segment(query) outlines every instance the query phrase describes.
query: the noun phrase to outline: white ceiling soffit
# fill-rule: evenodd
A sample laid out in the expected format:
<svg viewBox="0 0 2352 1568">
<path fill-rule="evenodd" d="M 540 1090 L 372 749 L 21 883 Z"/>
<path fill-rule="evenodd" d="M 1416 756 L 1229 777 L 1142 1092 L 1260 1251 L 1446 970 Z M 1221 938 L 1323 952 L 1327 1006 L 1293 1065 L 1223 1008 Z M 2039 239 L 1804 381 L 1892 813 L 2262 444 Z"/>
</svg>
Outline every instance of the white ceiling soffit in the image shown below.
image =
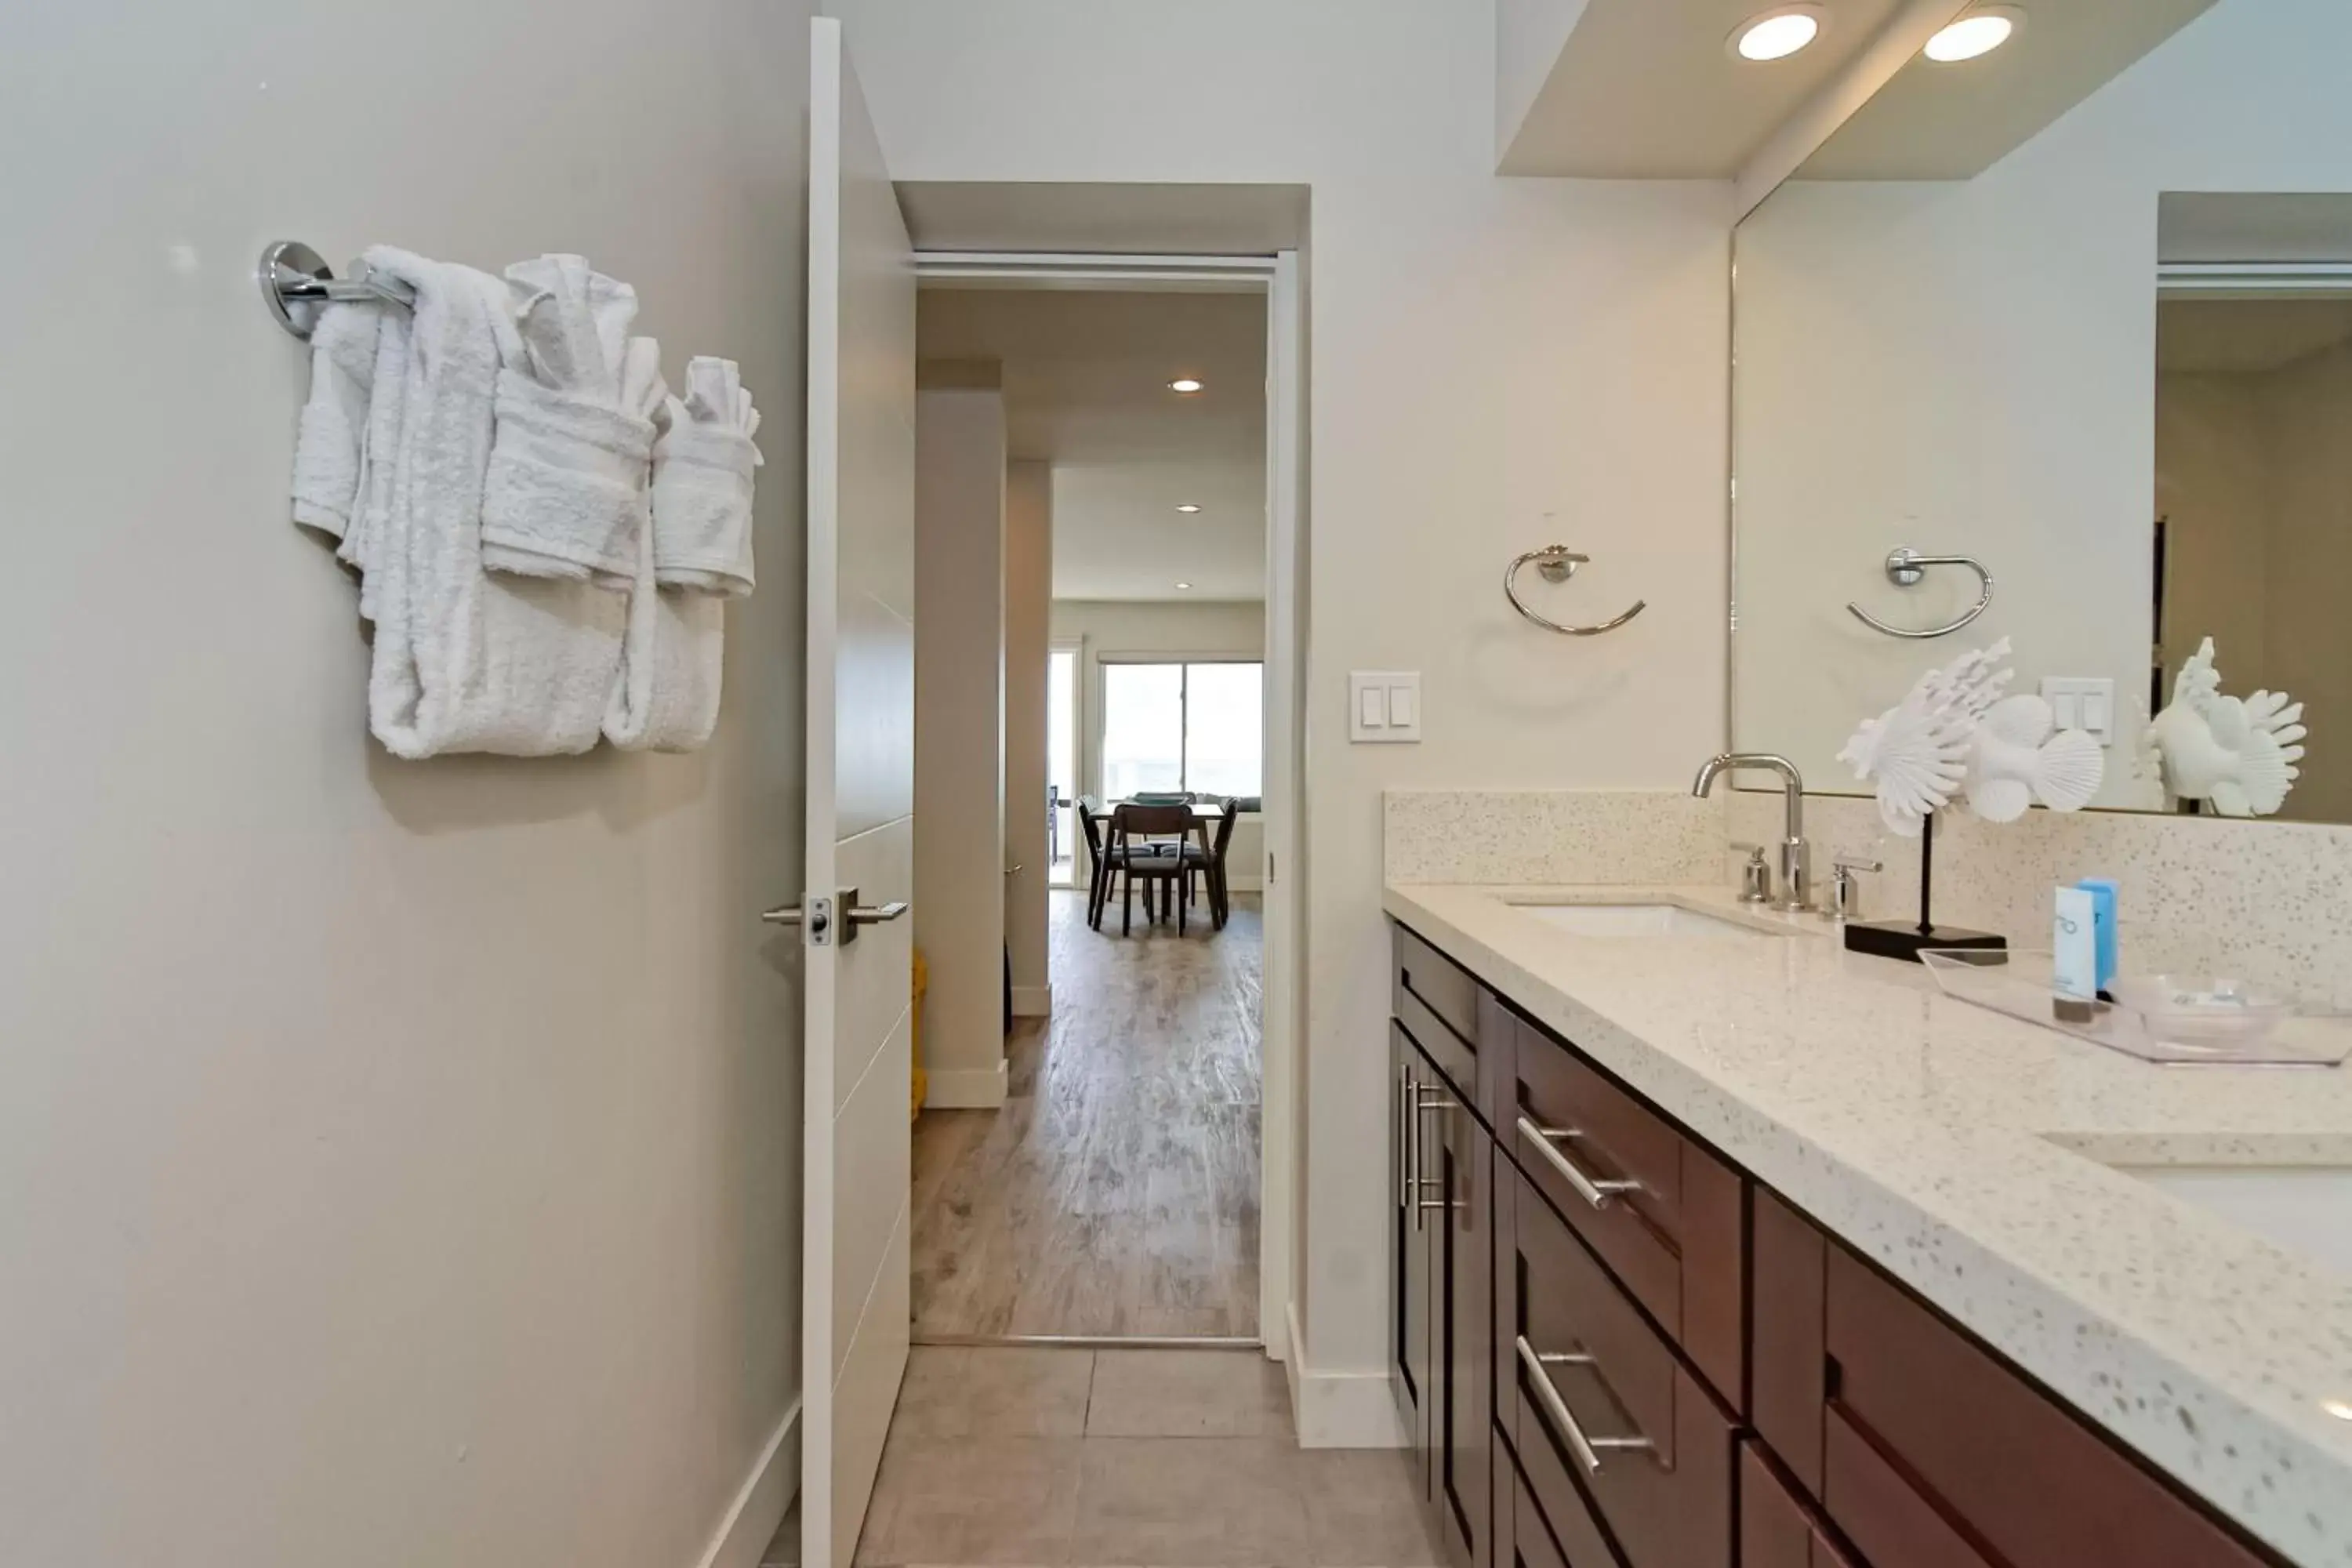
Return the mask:
<svg viewBox="0 0 2352 1568">
<path fill-rule="evenodd" d="M 901 182 L 896 187 L 913 244 L 918 250 L 1125 254 L 1265 255 L 1305 246 L 1307 227 L 1307 186 L 1290 184 Z"/>
<path fill-rule="evenodd" d="M 919 296 L 918 345 L 924 360 L 996 361 L 1001 366 L 1011 457 L 1051 462 L 1054 468 L 1054 595 L 1061 599 L 1263 599 L 1265 565 L 1265 304 L 1264 293 L 1162 293 L 925 288 Z M 1186 375 L 1204 383 L 1201 394 L 1180 396 L 1167 384 Z M 1178 513 L 1181 503 L 1202 507 L 1198 513 Z"/>
<path fill-rule="evenodd" d="M 2159 195 L 2158 249 L 2159 263 L 2254 263 L 2352 262 L 2352 195 L 2340 193 L 2167 192 Z"/>
<path fill-rule="evenodd" d="M 1729 178 L 1767 138 L 1863 47 L 1895 9 L 1896 0 L 1823 0 L 1823 32 L 1811 46 L 1780 61 L 1755 62 L 1738 58 L 1727 46 L 1741 22 L 1775 7 L 1773 0 L 1587 0 L 1579 11 L 1574 0 L 1500 0 L 1497 103 L 1505 117 L 1522 98 L 1528 108 L 1516 125 L 1498 126 L 1499 174 L 1614 178 Z M 1527 51 L 1539 57 L 1566 22 L 1565 40 L 1538 85 Z"/>
<path fill-rule="evenodd" d="M 1944 65 L 1916 58 L 1840 127 L 1794 176 L 1810 180 L 1957 180 L 1972 178 L 2025 142 L 2212 5 L 2213 0 L 2021 0 L 2024 24 L 2011 42 L 1977 59 Z"/>
</svg>

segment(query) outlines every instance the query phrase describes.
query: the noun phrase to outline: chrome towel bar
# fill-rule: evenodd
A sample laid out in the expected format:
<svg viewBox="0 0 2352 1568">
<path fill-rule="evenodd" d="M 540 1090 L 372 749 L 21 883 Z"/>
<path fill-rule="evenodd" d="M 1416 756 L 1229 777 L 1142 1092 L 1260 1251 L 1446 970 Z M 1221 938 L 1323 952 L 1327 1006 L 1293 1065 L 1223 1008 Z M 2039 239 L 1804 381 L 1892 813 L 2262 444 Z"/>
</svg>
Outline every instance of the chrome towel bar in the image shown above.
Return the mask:
<svg viewBox="0 0 2352 1568">
<path fill-rule="evenodd" d="M 1883 634 L 1905 639 L 1926 639 L 1942 637 L 1965 627 L 1984 613 L 1991 603 L 1994 588 L 1991 574 L 1979 560 L 1960 555 L 1925 555 L 1905 545 L 1890 552 L 1883 564 L 1887 578 L 1898 587 L 1916 586 L 1924 577 L 1924 568 L 1935 566 L 1962 566 L 1976 574 L 1980 583 L 1980 594 L 1973 605 L 1947 626 L 1923 629 L 1904 628 L 1881 621 L 1850 601 L 1846 607 L 1858 619 Z"/>
<path fill-rule="evenodd" d="M 1591 637 L 1616 629 L 1638 616 L 1646 606 L 1646 600 L 1637 600 L 1627 611 L 1609 620 L 1590 626 L 1558 623 L 1530 609 L 1517 593 L 1516 579 L 1519 571 L 1532 562 L 1547 583 L 1566 583 L 1579 568 L 1590 563 L 1590 557 L 1558 544 L 1519 554 L 1507 570 L 1504 586 L 1510 604 L 1526 619 L 1550 631 L 1575 637 Z"/>
<path fill-rule="evenodd" d="M 301 242 L 280 240 L 264 247 L 256 273 L 266 305 L 272 318 L 289 334 L 307 342 L 315 325 L 319 309 L 330 301 L 375 301 L 413 309 L 414 292 L 404 284 L 362 271 L 350 279 L 335 279 L 331 268 L 316 251 Z"/>
</svg>

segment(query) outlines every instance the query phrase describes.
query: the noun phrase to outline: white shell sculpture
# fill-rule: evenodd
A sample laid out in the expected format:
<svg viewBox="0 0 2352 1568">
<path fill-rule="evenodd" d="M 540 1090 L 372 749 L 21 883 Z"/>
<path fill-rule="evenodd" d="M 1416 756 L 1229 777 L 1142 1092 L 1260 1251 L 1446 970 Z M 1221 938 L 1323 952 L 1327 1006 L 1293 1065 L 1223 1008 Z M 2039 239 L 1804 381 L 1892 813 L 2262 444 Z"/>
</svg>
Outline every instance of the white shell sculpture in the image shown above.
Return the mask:
<svg viewBox="0 0 2352 1568">
<path fill-rule="evenodd" d="M 2217 814 L 2229 816 L 2257 816 L 2276 814 L 2298 776 L 2307 731 L 2301 721 L 2304 708 L 2284 694 L 2260 690 L 2244 700 L 2221 695 L 2213 639 L 2207 637 L 2176 678 L 2172 700 L 2148 727 L 2147 745 L 2157 761 L 2168 793 L 2176 799 L 2208 801 Z"/>
<path fill-rule="evenodd" d="M 2051 705 L 2039 695 L 2019 694 L 1995 702 L 1978 722 L 1966 784 L 1967 804 L 1980 818 L 1998 823 L 2016 820 L 2037 800 L 2053 812 L 2081 810 L 2096 794 L 2105 775 L 2104 751 L 2096 738 L 2080 730 L 2056 731 Z"/>
<path fill-rule="evenodd" d="M 1996 703 L 2014 673 L 1999 668 L 2010 653 L 2006 638 L 1990 647 L 1966 654 L 1948 666 L 1923 673 L 1902 701 L 1875 719 L 1865 720 L 1838 755 L 1853 767 L 1857 779 L 1874 781 L 1881 816 L 1892 831 L 1903 837 L 1919 837 L 1928 815 L 1948 805 L 1969 777 L 1973 739 L 1980 716 Z"/>
</svg>

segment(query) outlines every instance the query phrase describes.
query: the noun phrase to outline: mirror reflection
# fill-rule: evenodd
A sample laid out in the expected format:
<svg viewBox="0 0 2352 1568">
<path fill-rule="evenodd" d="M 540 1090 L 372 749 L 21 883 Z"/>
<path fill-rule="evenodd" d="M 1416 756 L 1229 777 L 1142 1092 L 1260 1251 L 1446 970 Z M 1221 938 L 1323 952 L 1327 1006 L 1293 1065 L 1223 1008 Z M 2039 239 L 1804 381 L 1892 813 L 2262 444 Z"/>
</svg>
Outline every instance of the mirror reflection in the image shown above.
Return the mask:
<svg viewBox="0 0 2352 1568">
<path fill-rule="evenodd" d="M 2000 47 L 1968 60 L 1911 59 L 1740 225 L 1735 244 L 1733 744 L 1791 756 L 1814 789 L 1868 791 L 1839 756 L 1859 722 L 1898 702 L 1923 671 L 2008 638 L 2017 692 L 2045 698 L 2055 728 L 2087 732 L 2105 757 L 2094 807 L 2348 822 L 2352 816 L 2352 95 L 2341 91 L 2342 60 L 2352 58 L 2352 7 L 2300 0 L 2163 0 L 2130 6 L 2048 1 L 2021 8 Z"/>
</svg>

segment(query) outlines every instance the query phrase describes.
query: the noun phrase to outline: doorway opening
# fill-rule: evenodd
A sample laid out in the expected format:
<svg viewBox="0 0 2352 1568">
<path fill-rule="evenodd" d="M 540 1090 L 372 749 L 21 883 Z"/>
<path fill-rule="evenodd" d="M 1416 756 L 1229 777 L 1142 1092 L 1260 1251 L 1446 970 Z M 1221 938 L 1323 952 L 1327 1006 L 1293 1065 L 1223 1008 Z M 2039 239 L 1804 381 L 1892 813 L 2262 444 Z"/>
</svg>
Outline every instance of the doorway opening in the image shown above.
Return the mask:
<svg viewBox="0 0 2352 1568">
<path fill-rule="evenodd" d="M 1049 647 L 1047 683 L 1047 784 L 1049 887 L 1064 889 L 1078 886 L 1080 827 L 1075 816 L 1080 789 L 1077 773 L 1080 642 L 1056 638 Z"/>
<path fill-rule="evenodd" d="M 916 1120 L 909 1223 L 912 1332 L 916 1343 L 1247 1343 L 1286 1360 L 1295 1100 L 1291 1094 L 1293 919 L 1281 873 L 1297 773 L 1297 323 L 1296 256 L 1172 258 L 918 253 L 917 939 L 933 979 L 921 1042 L 933 1091 Z M 995 1079 L 952 1050 L 955 1025 L 940 1012 L 940 944 L 999 942 L 985 930 L 941 930 L 923 855 L 925 759 L 950 767 L 929 724 L 926 672 L 949 660 L 964 675 L 999 666 L 1004 1026 Z M 970 533 L 975 509 L 943 500 L 941 468 L 961 428 L 963 495 L 1002 498 L 1001 593 L 987 594 L 968 550 L 941 539 L 967 565 L 936 593 L 993 626 L 994 647 L 942 653 L 923 644 L 941 620 L 923 597 L 931 522 Z"/>
</svg>

